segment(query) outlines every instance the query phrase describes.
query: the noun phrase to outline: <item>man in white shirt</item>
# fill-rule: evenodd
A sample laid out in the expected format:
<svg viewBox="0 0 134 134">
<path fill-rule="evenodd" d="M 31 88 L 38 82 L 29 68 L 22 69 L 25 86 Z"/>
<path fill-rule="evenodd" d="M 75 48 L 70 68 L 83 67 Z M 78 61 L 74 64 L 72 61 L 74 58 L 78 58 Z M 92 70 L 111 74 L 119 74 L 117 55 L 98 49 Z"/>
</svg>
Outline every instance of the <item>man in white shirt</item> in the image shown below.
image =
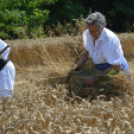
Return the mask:
<svg viewBox="0 0 134 134">
<path fill-rule="evenodd" d="M 129 69 L 126 59 L 124 57 L 122 49 L 119 38 L 111 31 L 105 27 L 106 25 L 106 20 L 104 16 L 101 13 L 97 12 L 96 12 L 91 14 L 85 19 L 85 25 L 87 29 L 83 32 L 83 38 L 84 46 L 86 51 L 85 52 L 77 64 L 77 68 L 82 68 L 86 62 L 89 56 L 91 57 L 97 69 L 101 71 L 99 74 L 100 75 L 104 75 L 108 74 L 111 70 L 120 71 L 120 70 L 125 71 L 130 74 Z M 94 84 L 99 76 L 95 75 L 94 76 L 90 76 L 86 78 L 86 85 L 90 85 Z"/>
<path fill-rule="evenodd" d="M 14 81 L 15 77 L 15 68 L 12 62 L 9 60 L 8 59 L 8 56 L 10 52 L 10 48 L 7 49 L 7 50 L 3 52 L 0 56 L 0 58 L 3 58 L 5 60 L 8 60 L 8 61 L 6 65 L 0 70 L 0 96 L 1 98 L 1 94 L 6 97 L 6 96 L 10 96 L 8 95 L 12 96 L 13 92 Z M 4 49 L 6 48 L 7 44 L 3 41 L 0 39 L 0 52 Z"/>
</svg>

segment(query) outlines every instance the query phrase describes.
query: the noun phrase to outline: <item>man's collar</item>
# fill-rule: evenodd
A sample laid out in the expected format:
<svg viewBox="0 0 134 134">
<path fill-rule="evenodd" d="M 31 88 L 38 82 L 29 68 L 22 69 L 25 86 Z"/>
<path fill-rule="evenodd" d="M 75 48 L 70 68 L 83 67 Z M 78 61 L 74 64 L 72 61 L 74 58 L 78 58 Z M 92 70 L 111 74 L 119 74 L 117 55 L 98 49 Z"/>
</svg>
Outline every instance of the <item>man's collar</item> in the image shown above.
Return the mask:
<svg viewBox="0 0 134 134">
<path fill-rule="evenodd" d="M 102 41 L 106 39 L 106 31 L 105 33 L 106 28 L 104 26 L 100 36 L 97 40 L 100 41 Z"/>
</svg>

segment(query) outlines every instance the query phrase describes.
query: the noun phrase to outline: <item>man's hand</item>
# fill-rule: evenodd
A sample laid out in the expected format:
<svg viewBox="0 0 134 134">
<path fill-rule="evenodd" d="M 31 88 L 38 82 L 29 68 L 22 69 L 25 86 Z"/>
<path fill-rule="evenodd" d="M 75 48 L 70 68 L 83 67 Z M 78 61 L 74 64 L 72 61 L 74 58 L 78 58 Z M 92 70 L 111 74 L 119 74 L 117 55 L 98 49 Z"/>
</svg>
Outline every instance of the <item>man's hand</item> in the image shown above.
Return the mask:
<svg viewBox="0 0 134 134">
<path fill-rule="evenodd" d="M 93 85 L 97 80 L 97 76 L 89 76 L 91 77 L 87 77 L 86 80 L 86 86 L 91 85 Z"/>
<path fill-rule="evenodd" d="M 78 61 L 76 69 L 77 68 L 78 68 L 82 69 L 84 65 L 83 66 L 83 61 L 79 60 L 81 61 Z"/>
</svg>

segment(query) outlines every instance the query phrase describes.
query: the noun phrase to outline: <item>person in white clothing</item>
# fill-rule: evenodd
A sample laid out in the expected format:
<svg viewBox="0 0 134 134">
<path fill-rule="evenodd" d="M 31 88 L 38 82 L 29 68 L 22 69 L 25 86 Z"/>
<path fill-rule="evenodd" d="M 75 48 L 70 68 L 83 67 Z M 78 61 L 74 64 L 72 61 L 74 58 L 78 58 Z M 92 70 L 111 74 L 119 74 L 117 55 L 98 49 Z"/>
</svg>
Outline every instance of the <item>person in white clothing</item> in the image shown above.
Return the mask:
<svg viewBox="0 0 134 134">
<path fill-rule="evenodd" d="M 8 95 L 12 96 L 13 92 L 14 81 L 15 77 L 15 68 L 12 62 L 9 60 L 8 59 L 8 56 L 10 52 L 10 48 L 6 49 L 0 56 L 0 60 L 1 58 L 8 61 L 5 66 L 0 70 L 0 97 L 1 95 L 1 94 L 6 97 L 6 96 L 10 96 Z M 5 42 L 0 39 L 0 53 L 7 45 Z"/>
<path fill-rule="evenodd" d="M 123 52 L 119 38 L 110 30 L 105 27 L 106 25 L 106 20 L 104 16 L 100 13 L 98 12 L 94 12 L 96 13 L 92 13 L 85 19 L 85 23 L 86 29 L 83 33 L 83 41 L 85 49 L 86 50 L 81 58 L 78 62 L 77 65 L 77 69 L 80 68 L 82 68 L 85 64 L 89 56 L 91 57 L 94 63 L 97 70 L 101 70 L 100 71 L 99 75 L 105 75 L 109 73 L 112 70 L 118 71 L 123 70 L 121 71 L 126 71 L 126 73 L 130 73 L 129 68 L 129 67 L 125 58 L 124 57 Z M 86 85 L 90 85 L 94 84 L 99 76 L 95 75 L 94 76 L 90 76 L 86 78 Z"/>
</svg>

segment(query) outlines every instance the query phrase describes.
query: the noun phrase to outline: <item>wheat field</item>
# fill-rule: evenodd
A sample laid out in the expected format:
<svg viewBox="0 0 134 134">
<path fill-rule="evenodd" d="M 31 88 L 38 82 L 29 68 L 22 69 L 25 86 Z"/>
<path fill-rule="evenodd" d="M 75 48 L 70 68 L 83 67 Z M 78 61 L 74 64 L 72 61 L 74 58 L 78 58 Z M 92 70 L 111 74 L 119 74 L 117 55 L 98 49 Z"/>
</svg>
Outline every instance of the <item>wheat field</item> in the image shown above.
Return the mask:
<svg viewBox="0 0 134 134">
<path fill-rule="evenodd" d="M 66 81 L 71 70 L 75 68 L 77 62 L 81 56 L 84 51 L 83 45 L 82 36 L 71 37 L 71 36 L 60 37 L 40 39 L 10 40 L 12 41 L 6 40 L 7 43 L 11 45 L 11 52 L 9 57 L 15 65 L 16 69 L 16 76 L 14 89 L 14 93 L 13 97 L 1 97 L 0 106 L 0 133 L 3 134 L 88 134 L 134 134 L 134 111 L 133 84 L 133 63 L 134 51 L 133 53 L 134 43 L 133 34 L 123 33 L 125 34 L 118 34 L 121 41 L 125 56 L 129 63 L 130 69 L 132 76 L 132 89 L 128 91 L 124 92 L 123 88 L 128 88 L 130 84 L 126 83 L 123 78 L 124 74 L 119 75 L 119 77 L 115 80 L 119 83 L 117 87 L 112 89 L 110 93 L 113 93 L 113 95 L 107 99 L 107 95 L 102 91 L 99 95 L 93 90 L 95 98 L 90 98 L 92 97 L 90 93 L 85 97 L 75 94 L 74 90 L 69 91 L 69 86 Z M 86 65 L 85 69 L 89 69 L 93 65 L 91 61 Z M 112 91 L 116 91 L 116 93 Z"/>
</svg>

